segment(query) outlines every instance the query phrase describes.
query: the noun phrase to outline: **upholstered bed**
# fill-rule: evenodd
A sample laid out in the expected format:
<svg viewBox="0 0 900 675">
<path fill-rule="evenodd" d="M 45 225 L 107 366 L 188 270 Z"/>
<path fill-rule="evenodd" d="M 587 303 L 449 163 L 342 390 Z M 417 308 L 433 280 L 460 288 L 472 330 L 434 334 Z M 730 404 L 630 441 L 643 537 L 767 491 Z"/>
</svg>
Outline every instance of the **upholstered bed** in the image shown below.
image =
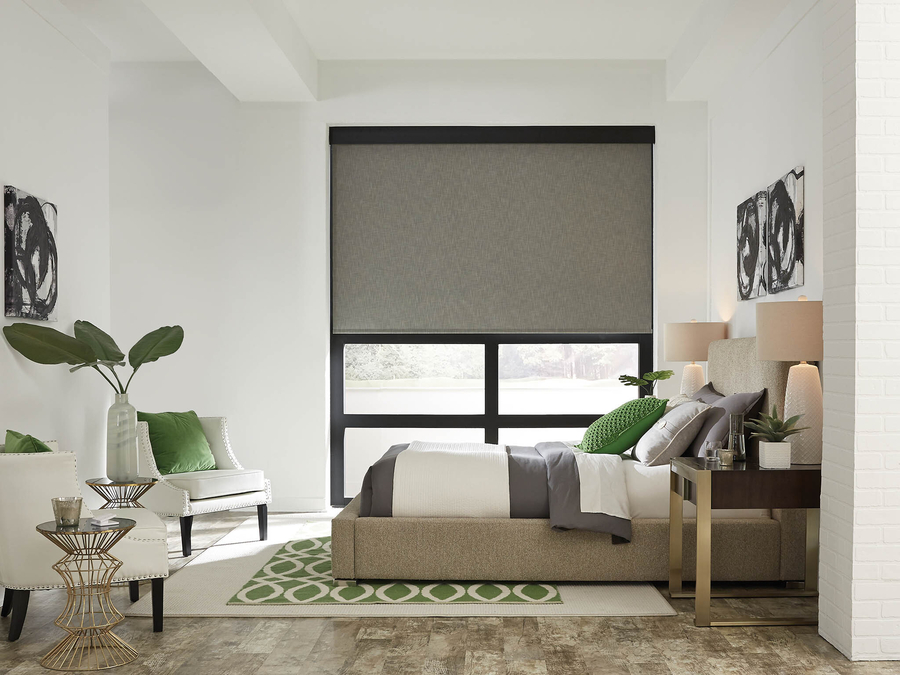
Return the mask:
<svg viewBox="0 0 900 675">
<path fill-rule="evenodd" d="M 332 522 L 332 567 L 336 580 L 383 579 L 575 581 L 660 581 L 668 578 L 668 518 L 633 516 L 630 543 L 613 543 L 610 534 L 576 530 L 562 532 L 553 530 L 546 518 L 360 517 L 359 495 Z M 712 579 L 723 581 L 790 581 L 804 578 L 805 513 L 801 511 L 779 510 L 712 520 Z M 782 408 L 789 364 L 757 361 L 755 337 L 714 342 L 709 351 L 709 379 L 722 394 L 766 390 L 763 406 Z M 694 579 L 694 519 L 685 517 L 684 579 Z M 650 506 L 644 512 L 654 516 L 665 516 Z M 667 491 L 654 498 L 667 500 Z"/>
</svg>

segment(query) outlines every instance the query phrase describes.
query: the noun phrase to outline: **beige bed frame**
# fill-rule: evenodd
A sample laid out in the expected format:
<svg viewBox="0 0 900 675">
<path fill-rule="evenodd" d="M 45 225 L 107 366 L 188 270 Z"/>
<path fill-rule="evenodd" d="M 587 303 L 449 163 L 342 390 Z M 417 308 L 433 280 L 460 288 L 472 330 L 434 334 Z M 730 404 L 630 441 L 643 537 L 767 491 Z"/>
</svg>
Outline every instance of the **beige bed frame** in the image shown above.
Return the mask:
<svg viewBox="0 0 900 675">
<path fill-rule="evenodd" d="M 662 581 L 668 579 L 668 519 L 634 519 L 632 542 L 613 546 L 610 535 L 582 531 L 554 532 L 546 519 L 398 518 L 360 517 L 358 496 L 332 521 L 332 565 L 335 579 L 351 581 L 366 579 L 547 581 Z M 805 559 L 805 511 L 774 510 L 769 518 L 713 520 L 712 527 L 712 579 L 719 581 L 791 581 L 803 579 Z M 767 389 L 764 405 L 782 408 L 789 364 L 757 361 L 755 337 L 714 342 L 709 349 L 709 379 L 722 394 Z M 684 579 L 694 580 L 695 521 L 684 519 Z"/>
</svg>

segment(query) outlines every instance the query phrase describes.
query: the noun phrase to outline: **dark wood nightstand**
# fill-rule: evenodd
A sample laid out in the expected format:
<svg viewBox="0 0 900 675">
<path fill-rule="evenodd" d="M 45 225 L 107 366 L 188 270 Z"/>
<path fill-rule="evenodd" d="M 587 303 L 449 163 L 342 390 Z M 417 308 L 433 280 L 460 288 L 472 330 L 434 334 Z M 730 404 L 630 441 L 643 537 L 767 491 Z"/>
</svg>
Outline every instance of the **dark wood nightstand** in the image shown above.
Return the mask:
<svg viewBox="0 0 900 675">
<path fill-rule="evenodd" d="M 763 469 L 753 462 L 736 462 L 730 467 L 719 466 L 700 458 L 681 457 L 670 461 L 670 558 L 669 587 L 671 598 L 695 597 L 695 626 L 794 625 L 815 625 L 816 621 L 803 618 L 750 618 L 727 621 L 712 621 L 710 617 L 710 597 L 752 597 L 813 596 L 817 594 L 821 465 L 793 465 L 788 469 Z M 711 593 L 711 513 L 711 509 L 807 509 L 805 587 L 798 591 L 785 590 L 738 593 Z M 693 595 L 682 590 L 682 532 L 684 499 L 697 505 L 697 524 L 696 589 Z"/>
</svg>

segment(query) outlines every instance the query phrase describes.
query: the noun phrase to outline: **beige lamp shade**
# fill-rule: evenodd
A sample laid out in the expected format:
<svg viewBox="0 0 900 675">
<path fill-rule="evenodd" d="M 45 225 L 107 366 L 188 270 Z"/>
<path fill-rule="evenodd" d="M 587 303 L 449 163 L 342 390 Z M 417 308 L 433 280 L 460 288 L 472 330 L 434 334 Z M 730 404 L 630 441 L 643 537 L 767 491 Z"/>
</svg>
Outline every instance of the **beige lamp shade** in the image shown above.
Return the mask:
<svg viewBox="0 0 900 675">
<path fill-rule="evenodd" d="M 823 357 L 823 303 L 819 301 L 810 301 L 800 300 L 789 302 L 765 302 L 757 304 L 757 351 L 759 360 L 778 361 L 820 361 Z"/>
<path fill-rule="evenodd" d="M 664 356 L 667 361 L 677 362 L 681 361 L 692 362 L 708 360 L 708 349 L 711 342 L 726 338 L 727 324 L 720 322 L 690 322 L 688 323 L 673 323 L 665 324 L 664 333 Z"/>
</svg>

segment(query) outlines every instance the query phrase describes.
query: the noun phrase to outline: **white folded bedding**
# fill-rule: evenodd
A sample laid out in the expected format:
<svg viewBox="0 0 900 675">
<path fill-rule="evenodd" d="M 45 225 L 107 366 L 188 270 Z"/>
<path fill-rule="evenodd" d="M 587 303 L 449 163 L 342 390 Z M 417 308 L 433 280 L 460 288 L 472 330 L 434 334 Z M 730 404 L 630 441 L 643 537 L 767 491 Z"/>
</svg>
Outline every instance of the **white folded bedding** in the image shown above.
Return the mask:
<svg viewBox="0 0 900 675">
<path fill-rule="evenodd" d="M 668 465 L 650 467 L 634 460 L 622 461 L 632 518 L 669 518 L 670 469 Z M 717 510 L 712 510 L 712 518 L 752 518 L 771 517 L 770 511 L 766 509 L 736 510 Z M 696 507 L 689 502 L 685 502 L 684 517 L 691 518 L 696 517 Z"/>
<path fill-rule="evenodd" d="M 475 443 L 434 443 L 413 441 L 406 450 L 398 455 L 394 472 L 393 499 L 393 517 L 445 517 L 510 518 L 510 500 L 507 450 L 505 446 Z"/>
</svg>

